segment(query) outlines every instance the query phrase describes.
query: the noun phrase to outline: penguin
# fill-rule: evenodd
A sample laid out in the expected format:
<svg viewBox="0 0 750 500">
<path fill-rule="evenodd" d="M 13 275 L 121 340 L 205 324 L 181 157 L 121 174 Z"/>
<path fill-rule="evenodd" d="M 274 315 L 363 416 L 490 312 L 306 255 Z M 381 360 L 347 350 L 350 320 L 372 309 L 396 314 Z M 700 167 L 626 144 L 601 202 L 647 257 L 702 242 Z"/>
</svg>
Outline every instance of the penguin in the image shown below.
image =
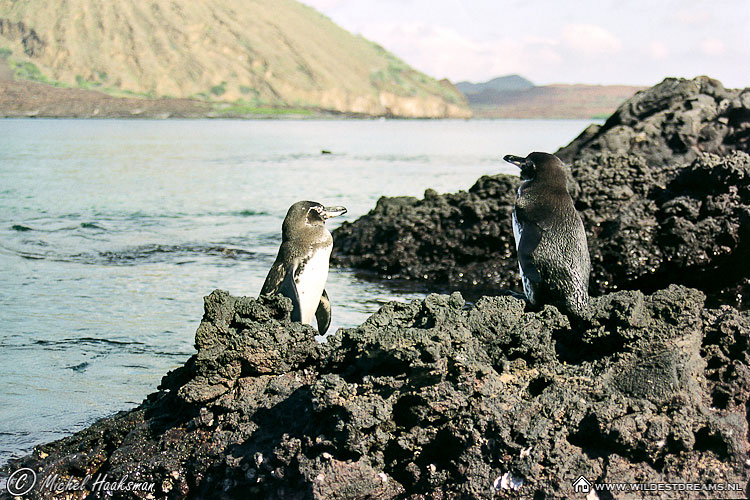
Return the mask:
<svg viewBox="0 0 750 500">
<path fill-rule="evenodd" d="M 549 303 L 577 318 L 587 318 L 589 277 L 591 267 L 586 235 L 581 217 L 576 210 L 567 188 L 567 180 L 562 161 L 554 155 L 540 152 L 533 152 L 525 158 L 509 155 L 505 156 L 504 160 L 519 167 L 522 180 L 512 214 L 513 229 L 519 265 L 525 296 L 532 305 L 538 306 Z"/>
<path fill-rule="evenodd" d="M 325 289 L 329 267 L 329 259 L 333 245 L 332 235 L 325 226 L 325 221 L 329 218 L 345 214 L 348 210 L 342 206 L 326 207 L 319 203 L 310 201 L 300 201 L 290 206 L 282 225 L 282 241 L 277 257 L 266 278 L 261 291 L 261 295 L 269 295 L 279 293 L 291 299 L 293 304 L 292 320 L 312 325 L 314 316 L 321 336 L 327 332 L 331 320 L 331 308 L 329 299 Z"/>
</svg>

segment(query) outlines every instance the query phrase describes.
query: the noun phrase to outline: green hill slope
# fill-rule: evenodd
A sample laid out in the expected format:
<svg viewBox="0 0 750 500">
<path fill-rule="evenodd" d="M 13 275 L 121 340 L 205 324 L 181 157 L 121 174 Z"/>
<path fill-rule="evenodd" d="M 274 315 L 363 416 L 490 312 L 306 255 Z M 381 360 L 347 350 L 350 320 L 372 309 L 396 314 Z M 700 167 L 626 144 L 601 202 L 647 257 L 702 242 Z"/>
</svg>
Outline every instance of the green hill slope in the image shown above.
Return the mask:
<svg viewBox="0 0 750 500">
<path fill-rule="evenodd" d="M 0 0 L 0 47 L 18 78 L 100 90 L 115 95 L 188 98 L 233 102 L 249 106 L 290 106 L 379 115 L 441 117 L 446 116 L 461 117 L 470 115 L 464 97 L 448 82 L 439 82 L 415 70 L 374 43 L 345 31 L 314 9 L 293 0 L 134 0 L 127 2 L 103 2 L 99 0 Z"/>
</svg>

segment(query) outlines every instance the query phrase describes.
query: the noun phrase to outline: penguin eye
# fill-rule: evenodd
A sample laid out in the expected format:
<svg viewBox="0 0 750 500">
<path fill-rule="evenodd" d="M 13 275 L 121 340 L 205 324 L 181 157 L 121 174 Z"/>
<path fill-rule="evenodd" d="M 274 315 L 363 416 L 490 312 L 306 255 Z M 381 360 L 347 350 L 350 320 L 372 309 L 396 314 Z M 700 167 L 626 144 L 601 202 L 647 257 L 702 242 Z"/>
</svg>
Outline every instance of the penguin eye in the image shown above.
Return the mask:
<svg viewBox="0 0 750 500">
<path fill-rule="evenodd" d="M 307 219 L 308 225 L 316 222 L 325 222 L 325 219 L 323 215 L 323 208 L 315 206 L 310 208 L 308 212 Z"/>
<path fill-rule="evenodd" d="M 531 179 L 535 177 L 536 173 L 536 164 L 532 161 L 528 160 L 521 166 L 521 179 Z"/>
</svg>

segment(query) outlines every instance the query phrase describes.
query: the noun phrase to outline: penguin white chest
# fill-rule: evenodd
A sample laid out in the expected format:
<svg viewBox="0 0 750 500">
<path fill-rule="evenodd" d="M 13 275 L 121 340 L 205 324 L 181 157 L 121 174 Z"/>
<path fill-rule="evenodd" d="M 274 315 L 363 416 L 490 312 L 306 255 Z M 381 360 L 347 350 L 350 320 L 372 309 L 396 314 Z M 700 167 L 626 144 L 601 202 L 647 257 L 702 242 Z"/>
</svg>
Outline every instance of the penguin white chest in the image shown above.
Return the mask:
<svg viewBox="0 0 750 500">
<path fill-rule="evenodd" d="M 517 250 L 518 250 L 521 238 L 522 228 L 519 223 L 517 219 L 515 208 L 512 213 L 512 222 L 514 238 Z"/>
<path fill-rule="evenodd" d="M 526 276 L 519 260 L 519 269 L 524 292 L 528 300 L 532 303 L 534 303 L 534 290 L 530 281 L 527 276 Z M 517 252 L 518 252 L 523 231 L 523 227 L 517 219 L 515 208 L 512 213 L 512 221 L 513 231 Z M 519 196 L 520 194 L 520 187 L 519 189 Z"/>
<path fill-rule="evenodd" d="M 317 248 L 305 264 L 295 281 L 300 303 L 301 323 L 312 324 L 312 322 L 326 284 L 329 267 L 329 260 L 332 249 L 332 245 L 328 245 L 330 246 Z"/>
<path fill-rule="evenodd" d="M 521 236 L 523 229 L 517 218 L 516 209 L 515 206 L 512 212 L 512 223 L 514 238 L 517 251 L 521 240 Z M 522 183 L 519 187 L 517 191 L 517 198 L 521 198 L 523 188 L 525 183 Z"/>
</svg>

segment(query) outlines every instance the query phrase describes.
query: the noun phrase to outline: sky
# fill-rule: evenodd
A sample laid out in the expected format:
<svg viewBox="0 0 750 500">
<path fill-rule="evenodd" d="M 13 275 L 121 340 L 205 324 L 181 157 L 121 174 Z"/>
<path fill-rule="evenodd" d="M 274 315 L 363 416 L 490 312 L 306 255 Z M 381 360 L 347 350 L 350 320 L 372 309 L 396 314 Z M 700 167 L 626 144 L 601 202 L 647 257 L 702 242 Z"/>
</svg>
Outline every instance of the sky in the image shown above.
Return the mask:
<svg viewBox="0 0 750 500">
<path fill-rule="evenodd" d="M 705 74 L 732 88 L 750 87 L 750 0 L 385 0 L 301 0 L 320 11 L 347 30 L 378 43 L 417 69 L 437 78 L 448 77 L 452 82 L 467 81 L 479 82 L 509 74 L 520 74 L 538 85 L 562 83 L 653 85 L 670 76 L 691 78 Z"/>
</svg>

